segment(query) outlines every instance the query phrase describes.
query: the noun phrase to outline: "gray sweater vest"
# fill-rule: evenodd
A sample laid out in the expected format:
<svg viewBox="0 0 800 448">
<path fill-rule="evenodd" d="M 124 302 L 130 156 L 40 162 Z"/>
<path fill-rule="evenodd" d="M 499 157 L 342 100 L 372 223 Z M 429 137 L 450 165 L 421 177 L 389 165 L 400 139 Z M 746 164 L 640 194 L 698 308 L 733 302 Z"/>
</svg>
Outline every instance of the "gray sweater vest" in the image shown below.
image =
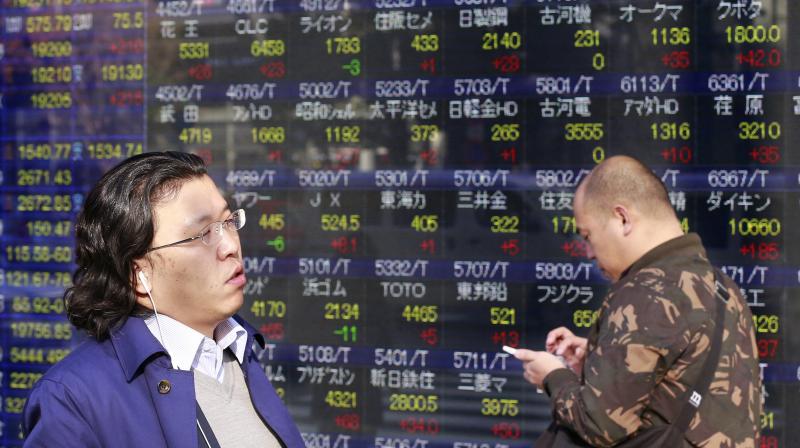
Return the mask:
<svg viewBox="0 0 800 448">
<path fill-rule="evenodd" d="M 196 398 L 222 448 L 234 447 L 249 448 L 281 448 L 279 442 L 257 413 L 252 403 L 242 370 L 235 358 L 227 349 L 224 353 L 224 379 L 223 383 L 198 371 L 194 371 L 194 378 Z"/>
</svg>

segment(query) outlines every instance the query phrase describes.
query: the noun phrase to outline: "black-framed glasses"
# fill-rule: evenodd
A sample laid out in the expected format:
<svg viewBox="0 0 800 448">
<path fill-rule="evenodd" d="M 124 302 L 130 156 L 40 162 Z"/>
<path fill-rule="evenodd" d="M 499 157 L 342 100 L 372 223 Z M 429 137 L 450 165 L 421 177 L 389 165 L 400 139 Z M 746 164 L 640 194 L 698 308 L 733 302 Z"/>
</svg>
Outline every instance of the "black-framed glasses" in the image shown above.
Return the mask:
<svg viewBox="0 0 800 448">
<path fill-rule="evenodd" d="M 148 249 L 147 252 L 151 252 L 157 250 L 186 243 L 200 239 L 206 246 L 212 246 L 218 244 L 222 237 L 223 230 L 237 231 L 244 227 L 246 220 L 245 212 L 242 208 L 231 213 L 230 217 L 225 220 L 211 223 L 202 229 L 198 235 L 172 243 Z"/>
</svg>

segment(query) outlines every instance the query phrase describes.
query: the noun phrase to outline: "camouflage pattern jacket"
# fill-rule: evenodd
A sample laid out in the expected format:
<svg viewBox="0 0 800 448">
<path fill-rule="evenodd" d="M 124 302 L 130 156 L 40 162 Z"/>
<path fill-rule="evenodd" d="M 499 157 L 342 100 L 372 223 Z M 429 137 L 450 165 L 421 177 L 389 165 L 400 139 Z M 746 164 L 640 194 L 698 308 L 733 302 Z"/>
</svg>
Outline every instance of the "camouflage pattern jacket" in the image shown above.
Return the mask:
<svg viewBox="0 0 800 448">
<path fill-rule="evenodd" d="M 708 353 L 715 324 L 714 314 L 716 303 L 723 303 L 714 293 L 714 273 L 697 234 L 689 234 L 669 241 L 653 249 L 631 266 L 611 288 L 600 307 L 598 317 L 589 335 L 588 349 L 580 379 L 569 369 L 556 369 L 545 378 L 544 387 L 553 402 L 555 421 L 580 435 L 587 442 L 595 446 L 610 447 L 623 441 L 640 429 L 673 421 L 679 413 L 687 392 L 697 381 Z M 762 407 L 759 363 L 751 313 L 736 284 L 729 277 L 720 275 L 720 280 L 732 296 L 726 305 L 720 361 L 713 380 L 686 434 L 686 446 L 743 448 L 756 446 Z"/>
</svg>

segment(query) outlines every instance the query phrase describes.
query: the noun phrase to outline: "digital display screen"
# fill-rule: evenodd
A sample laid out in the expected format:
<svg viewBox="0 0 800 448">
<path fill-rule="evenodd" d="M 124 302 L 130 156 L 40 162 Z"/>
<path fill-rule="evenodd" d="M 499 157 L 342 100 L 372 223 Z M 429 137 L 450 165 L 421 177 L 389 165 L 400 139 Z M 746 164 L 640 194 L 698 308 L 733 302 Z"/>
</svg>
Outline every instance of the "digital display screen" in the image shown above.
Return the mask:
<svg viewBox="0 0 800 448">
<path fill-rule="evenodd" d="M 2 446 L 21 446 L 20 418 L 28 392 L 37 380 L 81 340 L 65 317 L 62 295 L 74 272 L 74 222 L 89 189 L 105 171 L 128 157 L 147 151 L 177 150 L 200 154 L 232 208 L 245 208 L 248 222 L 241 232 L 247 281 L 242 315 L 265 335 L 264 368 L 298 425 L 309 448 L 496 448 L 529 446 L 551 420 L 550 400 L 523 379 L 520 363 L 500 349 L 504 345 L 542 349 L 548 330 L 564 325 L 585 336 L 609 285 L 587 255 L 571 212 L 575 188 L 596 164 L 613 155 L 632 154 L 651 166 L 664 182 L 684 230 L 701 234 L 712 262 L 739 284 L 753 313 L 764 382 L 761 448 L 789 447 L 796 440 L 800 374 L 799 291 L 800 87 L 800 7 L 787 0 L 603 0 L 166 0 L 0 0 L 0 341 Z"/>
</svg>

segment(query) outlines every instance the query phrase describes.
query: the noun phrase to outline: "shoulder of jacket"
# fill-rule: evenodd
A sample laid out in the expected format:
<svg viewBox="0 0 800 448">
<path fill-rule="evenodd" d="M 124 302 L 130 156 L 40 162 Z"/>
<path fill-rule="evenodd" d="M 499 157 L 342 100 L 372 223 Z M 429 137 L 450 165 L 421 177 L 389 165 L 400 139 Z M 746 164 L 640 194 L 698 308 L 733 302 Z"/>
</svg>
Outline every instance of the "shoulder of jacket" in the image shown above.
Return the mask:
<svg viewBox="0 0 800 448">
<path fill-rule="evenodd" d="M 684 316 L 683 322 L 691 328 L 700 324 L 710 316 L 707 307 L 707 301 L 713 300 L 712 283 L 707 281 L 713 278 L 713 266 L 699 260 L 688 259 L 684 262 L 674 263 L 662 263 L 644 268 L 619 282 L 609 293 L 611 297 L 608 307 L 612 310 L 631 306 L 639 312 L 641 318 L 649 320 L 649 318 L 660 319 L 665 314 L 675 316 Z"/>
<path fill-rule="evenodd" d="M 109 340 L 100 342 L 93 340 L 86 340 L 80 344 L 63 359 L 51 367 L 41 379 L 63 384 L 74 385 L 82 383 L 91 383 L 110 373 L 112 369 L 119 369 L 119 363 Z"/>
</svg>

